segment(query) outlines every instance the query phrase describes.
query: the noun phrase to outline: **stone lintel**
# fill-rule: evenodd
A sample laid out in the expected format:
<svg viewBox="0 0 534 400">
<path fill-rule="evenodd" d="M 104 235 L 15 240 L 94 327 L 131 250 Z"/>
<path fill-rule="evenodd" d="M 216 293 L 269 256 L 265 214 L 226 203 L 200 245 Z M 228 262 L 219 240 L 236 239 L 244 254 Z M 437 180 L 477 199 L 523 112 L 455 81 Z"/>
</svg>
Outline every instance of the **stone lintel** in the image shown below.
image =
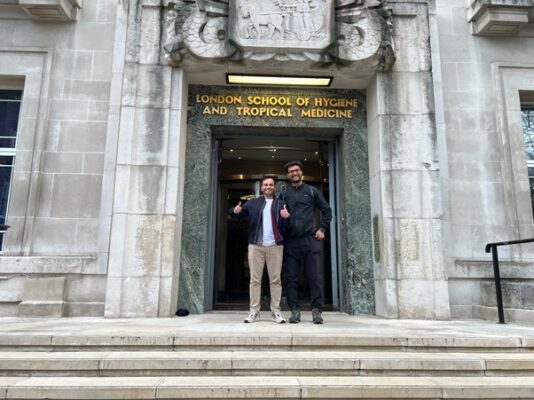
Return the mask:
<svg viewBox="0 0 534 400">
<path fill-rule="evenodd" d="M 28 14 L 31 19 L 42 21 L 56 21 L 54 22 L 76 21 L 80 10 L 82 6 L 82 0 L 19 0 L 20 7 Z"/>
<path fill-rule="evenodd" d="M 534 0 L 473 0 L 468 10 L 468 20 L 471 24 L 472 32 L 474 35 L 495 36 L 509 36 L 517 34 L 521 27 L 530 23 L 529 18 L 529 14 L 534 8 Z"/>
</svg>

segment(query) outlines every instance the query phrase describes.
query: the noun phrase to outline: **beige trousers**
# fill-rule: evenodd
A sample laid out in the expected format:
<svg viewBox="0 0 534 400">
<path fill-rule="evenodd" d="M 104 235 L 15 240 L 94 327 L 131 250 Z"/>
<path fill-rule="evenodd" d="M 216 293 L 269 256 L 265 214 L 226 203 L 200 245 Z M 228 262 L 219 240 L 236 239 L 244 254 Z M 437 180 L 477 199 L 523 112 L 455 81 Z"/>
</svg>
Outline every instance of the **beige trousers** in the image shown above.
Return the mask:
<svg viewBox="0 0 534 400">
<path fill-rule="evenodd" d="M 248 251 L 248 260 L 250 271 L 250 310 L 260 311 L 261 282 L 265 264 L 267 264 L 268 273 L 270 284 L 271 306 L 271 311 L 280 310 L 281 292 L 282 292 L 281 283 L 281 274 L 283 255 L 283 245 L 261 246 L 249 244 Z"/>
</svg>

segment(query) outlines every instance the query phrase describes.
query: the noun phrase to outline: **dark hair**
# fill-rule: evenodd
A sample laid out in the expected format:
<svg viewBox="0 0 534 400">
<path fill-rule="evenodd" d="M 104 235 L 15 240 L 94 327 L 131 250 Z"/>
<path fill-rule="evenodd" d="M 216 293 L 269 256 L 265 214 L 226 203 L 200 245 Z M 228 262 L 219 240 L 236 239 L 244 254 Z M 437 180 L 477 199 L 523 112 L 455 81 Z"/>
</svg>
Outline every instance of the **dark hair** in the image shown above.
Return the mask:
<svg viewBox="0 0 534 400">
<path fill-rule="evenodd" d="M 276 177 L 272 175 L 266 175 L 262 177 L 260 184 L 262 185 L 264 181 L 268 179 L 272 179 L 275 184 L 276 184 L 276 179 L 275 179 Z"/>
<path fill-rule="evenodd" d="M 293 166 L 298 166 L 302 171 L 303 167 L 303 164 L 299 161 L 293 160 L 295 161 L 291 161 L 285 164 L 284 167 L 285 171 L 287 172 L 289 168 Z"/>
</svg>

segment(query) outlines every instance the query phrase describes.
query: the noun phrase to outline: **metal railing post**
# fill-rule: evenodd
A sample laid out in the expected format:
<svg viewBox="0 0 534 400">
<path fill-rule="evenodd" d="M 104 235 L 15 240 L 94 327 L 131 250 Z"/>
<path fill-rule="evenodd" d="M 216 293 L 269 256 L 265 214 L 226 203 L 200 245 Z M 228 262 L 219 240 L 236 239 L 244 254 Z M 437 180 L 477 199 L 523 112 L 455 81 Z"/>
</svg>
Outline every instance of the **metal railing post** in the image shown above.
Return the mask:
<svg viewBox="0 0 534 400">
<path fill-rule="evenodd" d="M 496 291 L 498 314 L 499 318 L 499 323 L 503 324 L 505 323 L 504 316 L 504 311 L 501 286 L 499 264 L 498 253 L 497 246 L 505 246 L 517 244 L 531 243 L 534 242 L 534 238 L 530 238 L 528 239 L 524 239 L 507 241 L 490 243 L 486 244 L 485 248 L 485 252 L 488 254 L 491 250 L 493 262 L 495 285 Z"/>
<path fill-rule="evenodd" d="M 504 309 L 503 305 L 501 284 L 500 275 L 498 254 L 498 250 L 496 245 L 492 245 L 491 250 L 493 262 L 494 275 L 496 292 L 496 296 L 498 313 L 499 323 L 504 324 L 505 323 L 504 314 Z"/>
</svg>

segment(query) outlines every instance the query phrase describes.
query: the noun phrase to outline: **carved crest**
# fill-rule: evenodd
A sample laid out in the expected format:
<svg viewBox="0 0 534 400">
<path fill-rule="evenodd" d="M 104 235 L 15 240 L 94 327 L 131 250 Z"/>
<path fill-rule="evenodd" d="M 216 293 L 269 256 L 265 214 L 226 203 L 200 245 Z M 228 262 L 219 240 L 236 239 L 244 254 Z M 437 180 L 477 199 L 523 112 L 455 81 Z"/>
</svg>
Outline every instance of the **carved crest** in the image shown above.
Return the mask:
<svg viewBox="0 0 534 400">
<path fill-rule="evenodd" d="M 266 61 L 272 59 L 278 61 L 310 61 L 327 65 L 359 64 L 365 69 L 387 69 L 394 61 L 391 36 L 392 32 L 391 13 L 381 0 L 173 0 L 165 0 L 164 4 L 167 8 L 165 32 L 164 50 L 173 64 L 183 63 L 189 57 L 216 60 L 225 60 L 241 62 L 245 60 Z"/>
<path fill-rule="evenodd" d="M 325 48 L 333 42 L 333 0 L 263 0 L 259 2 L 252 0 L 234 0 L 230 6 L 230 38 L 240 47 L 259 49 L 267 48 L 271 50 L 275 48 L 286 49 L 300 49 L 305 48 L 321 50 Z"/>
</svg>

